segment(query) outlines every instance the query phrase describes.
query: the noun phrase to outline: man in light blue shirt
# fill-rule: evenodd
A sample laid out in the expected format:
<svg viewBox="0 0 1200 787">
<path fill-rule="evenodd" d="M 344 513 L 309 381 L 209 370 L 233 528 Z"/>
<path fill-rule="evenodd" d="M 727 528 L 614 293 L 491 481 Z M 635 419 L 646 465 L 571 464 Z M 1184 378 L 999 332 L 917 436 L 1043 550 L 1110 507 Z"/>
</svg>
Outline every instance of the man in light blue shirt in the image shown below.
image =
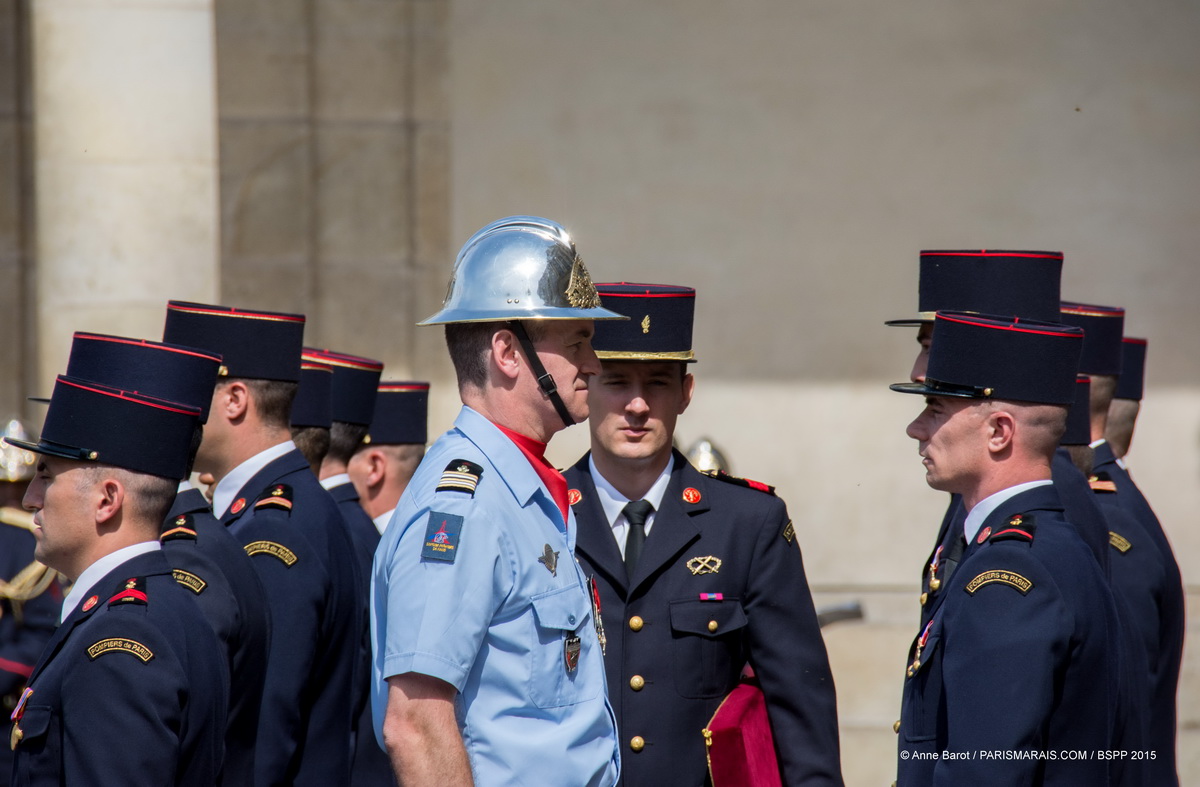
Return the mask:
<svg viewBox="0 0 1200 787">
<path fill-rule="evenodd" d="M 565 479 L 544 459 L 545 445 L 554 433 L 587 417 L 587 383 L 600 365 L 590 345 L 592 320 L 620 318 L 599 306 L 599 298 L 566 230 L 544 218 L 512 217 L 486 226 L 462 247 L 444 309 L 423 324 L 444 324 L 464 406 L 453 428 L 433 445 L 406 490 L 376 553 L 372 580 L 373 712 L 377 735 L 390 756 L 399 781 L 406 785 L 613 785 L 620 771 L 615 722 L 606 695 L 601 638 L 588 581 L 573 557 L 575 522 L 568 503 Z"/>
</svg>

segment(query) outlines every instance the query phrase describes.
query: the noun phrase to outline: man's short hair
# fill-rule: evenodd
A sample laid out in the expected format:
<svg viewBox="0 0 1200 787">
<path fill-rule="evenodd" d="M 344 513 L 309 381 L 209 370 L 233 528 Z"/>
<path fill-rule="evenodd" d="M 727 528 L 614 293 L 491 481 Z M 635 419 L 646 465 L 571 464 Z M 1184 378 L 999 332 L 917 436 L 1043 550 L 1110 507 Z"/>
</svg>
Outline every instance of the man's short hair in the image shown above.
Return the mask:
<svg viewBox="0 0 1200 787">
<path fill-rule="evenodd" d="M 302 427 L 292 426 L 291 431 L 292 440 L 316 473 L 330 448 L 330 429 L 322 426 L 306 426 Z"/>
<path fill-rule="evenodd" d="M 347 464 L 362 444 L 365 437 L 369 431 L 369 426 L 334 420 L 329 431 L 330 439 L 326 456 L 336 462 L 343 464 Z"/>
<path fill-rule="evenodd" d="M 459 389 L 469 386 L 482 389 L 486 386 L 488 378 L 487 356 L 490 351 L 492 337 L 498 330 L 511 328 L 511 322 L 503 321 L 492 322 L 454 323 L 445 325 L 445 334 L 448 351 L 455 369 Z M 531 341 L 535 343 L 545 335 L 545 321 L 522 321 Z"/>
<path fill-rule="evenodd" d="M 290 417 L 292 405 L 298 388 L 298 383 L 291 381 L 267 380 L 251 378 L 226 378 L 218 381 L 217 387 L 235 382 L 242 382 L 251 391 L 252 405 L 259 418 L 266 426 L 286 429 L 290 427 Z"/>
<path fill-rule="evenodd" d="M 79 481 L 80 489 L 97 483 L 106 477 L 117 478 L 126 489 L 125 505 L 129 513 L 136 519 L 159 527 L 165 519 L 176 497 L 179 484 L 178 480 L 134 471 L 110 465 L 97 465 L 85 464 Z"/>
</svg>

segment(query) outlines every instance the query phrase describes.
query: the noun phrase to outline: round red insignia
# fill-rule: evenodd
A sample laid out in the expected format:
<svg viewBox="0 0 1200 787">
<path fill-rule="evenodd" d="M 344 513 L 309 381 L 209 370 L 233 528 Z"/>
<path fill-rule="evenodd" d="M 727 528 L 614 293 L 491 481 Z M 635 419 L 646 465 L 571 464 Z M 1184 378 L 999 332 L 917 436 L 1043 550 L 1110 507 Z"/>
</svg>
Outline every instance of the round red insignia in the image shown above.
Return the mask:
<svg viewBox="0 0 1200 787">
<path fill-rule="evenodd" d="M 696 489 L 692 487 L 687 487 L 682 493 L 682 497 L 687 503 L 694 504 L 701 500 L 701 493 Z"/>
<path fill-rule="evenodd" d="M 980 544 L 984 543 L 990 536 L 992 532 L 991 527 L 985 527 L 979 534 L 977 538 L 977 543 Z"/>
<path fill-rule="evenodd" d="M 573 505 L 577 503 L 582 499 L 582 495 L 579 489 L 568 489 L 568 501 L 569 505 Z"/>
<path fill-rule="evenodd" d="M 245 498 L 237 498 L 233 503 L 230 509 L 232 513 L 236 514 L 240 512 L 245 506 L 246 502 Z"/>
<path fill-rule="evenodd" d="M 82 606 L 82 610 L 86 612 L 92 609 L 98 602 L 98 596 L 94 595 L 85 601 Z"/>
</svg>

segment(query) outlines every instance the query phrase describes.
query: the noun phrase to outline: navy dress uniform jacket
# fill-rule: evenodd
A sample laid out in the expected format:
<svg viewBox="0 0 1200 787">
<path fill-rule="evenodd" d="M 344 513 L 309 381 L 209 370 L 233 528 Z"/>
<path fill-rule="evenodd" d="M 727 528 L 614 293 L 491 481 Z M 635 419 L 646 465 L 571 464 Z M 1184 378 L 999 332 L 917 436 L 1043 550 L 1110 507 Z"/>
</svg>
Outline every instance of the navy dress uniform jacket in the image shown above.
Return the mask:
<svg viewBox="0 0 1200 787">
<path fill-rule="evenodd" d="M 1109 764 L 1094 753 L 1112 748 L 1121 666 L 1115 641 L 1119 635 L 1115 604 L 1103 574 L 1073 526 L 1063 518 L 1063 505 L 1054 485 L 1023 491 L 1001 504 L 981 525 L 980 536 L 967 545 L 961 564 L 934 603 L 928 627 L 914 642 L 904 683 L 899 738 L 898 787 L 929 785 L 1108 785 Z M 944 758 L 944 751 L 969 758 Z M 1092 752 L 1082 760 L 1071 752 Z"/>
<path fill-rule="evenodd" d="M 163 525 L 162 551 L 180 584 L 191 591 L 203 614 L 224 648 L 230 673 L 230 700 L 225 738 L 225 764 L 222 783 L 229 785 L 253 785 L 255 745 L 263 687 L 266 679 L 270 640 L 270 614 L 262 584 L 248 556 L 231 533 L 218 522 L 202 492 L 197 489 L 188 489 L 178 494 Z"/>
<path fill-rule="evenodd" d="M 586 456 L 566 472 L 578 525 L 576 554 L 586 574 L 596 577 L 607 644 L 604 660 L 610 696 L 624 748 L 635 735 L 645 739 L 642 751 L 625 750 L 620 784 L 629 787 L 705 784 L 708 777 L 704 729 L 724 697 L 736 686 L 745 663 L 752 664 L 765 695 L 784 785 L 842 785 L 834 684 L 794 532 L 783 501 L 771 494 L 702 475 L 675 451 L 672 476 L 631 581 L 627 581 L 623 559 L 596 495 Z M 720 600 L 702 600 L 705 594 L 720 594 Z"/>
<path fill-rule="evenodd" d="M 101 579 L 52 636 L 28 682 L 31 690 L 20 713 L 12 783 L 16 787 L 76 787 L 80 785 L 170 785 L 210 787 L 219 781 L 228 698 L 228 677 L 223 652 L 190 593 L 177 583 L 165 558 L 157 551 L 134 556 Z M 136 578 L 146 601 L 114 601 L 127 587 L 130 578 Z"/>
<path fill-rule="evenodd" d="M 343 783 L 350 766 L 352 710 L 351 689 L 358 651 L 358 625 L 365 600 L 360 598 L 352 547 L 335 502 L 319 484 L 302 454 L 295 449 L 267 464 L 244 485 L 221 519 L 245 549 L 262 582 L 271 612 L 270 660 L 263 695 L 255 757 L 256 785 L 326 785 Z"/>
<path fill-rule="evenodd" d="M 1178 564 L 1161 523 L 1127 471 L 1118 464 L 1109 444 L 1105 441 L 1095 448 L 1094 473 L 1105 473 L 1116 487 L 1115 493 L 1101 495 L 1100 500 L 1107 505 L 1114 505 L 1132 516 L 1157 551 L 1157 555 L 1143 549 L 1139 560 L 1158 564 L 1162 571 L 1161 592 L 1157 599 L 1158 613 L 1158 641 L 1151 667 L 1154 678 L 1149 717 L 1148 746 L 1156 752 L 1155 759 L 1148 763 L 1154 785 L 1178 785 L 1176 758 L 1177 695 L 1185 627 L 1184 592 Z M 1141 584 L 1158 584 L 1158 578 L 1147 576 Z M 1131 557 L 1137 546 L 1133 546 L 1127 553 Z M 1143 564 L 1143 570 L 1154 571 Z"/>
<path fill-rule="evenodd" d="M 371 673 L 371 657 L 368 608 L 373 559 L 380 540 L 380 533 L 361 505 L 359 496 L 352 483 L 342 483 L 327 490 L 337 504 L 344 519 L 353 543 L 358 569 L 363 611 L 360 651 L 354 681 L 354 716 L 355 720 L 353 758 L 350 785 L 354 787 L 387 787 L 394 783 L 390 760 L 375 740 L 369 700 Z"/>
<path fill-rule="evenodd" d="M 43 648 L 57 626 L 62 597 L 60 586 L 56 577 L 42 593 L 28 600 L 14 599 L 0 591 L 0 711 L 6 721 L 12 711 Z M 12 509 L 0 509 L 0 583 L 10 583 L 34 562 L 35 537 L 25 527 L 15 522 L 9 522 L 7 515 Z M 10 747 L 0 744 L 0 785 L 7 785 L 12 766 L 13 755 Z M 15 512 L 26 517 L 25 511 Z"/>
</svg>

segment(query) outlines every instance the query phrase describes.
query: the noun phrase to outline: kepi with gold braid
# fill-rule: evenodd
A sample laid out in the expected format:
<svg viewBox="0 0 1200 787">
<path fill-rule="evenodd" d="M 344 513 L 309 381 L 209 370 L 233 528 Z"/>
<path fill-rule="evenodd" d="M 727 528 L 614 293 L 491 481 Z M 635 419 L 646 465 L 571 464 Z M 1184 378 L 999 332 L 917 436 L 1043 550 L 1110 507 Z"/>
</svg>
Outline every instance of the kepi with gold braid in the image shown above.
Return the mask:
<svg viewBox="0 0 1200 787">
<path fill-rule="evenodd" d="M 601 361 L 666 361 L 695 362 L 692 344 L 695 298 L 695 289 L 685 286 L 620 282 L 596 284 L 603 307 L 628 317 L 628 321 L 596 323 L 592 345 Z"/>
</svg>

